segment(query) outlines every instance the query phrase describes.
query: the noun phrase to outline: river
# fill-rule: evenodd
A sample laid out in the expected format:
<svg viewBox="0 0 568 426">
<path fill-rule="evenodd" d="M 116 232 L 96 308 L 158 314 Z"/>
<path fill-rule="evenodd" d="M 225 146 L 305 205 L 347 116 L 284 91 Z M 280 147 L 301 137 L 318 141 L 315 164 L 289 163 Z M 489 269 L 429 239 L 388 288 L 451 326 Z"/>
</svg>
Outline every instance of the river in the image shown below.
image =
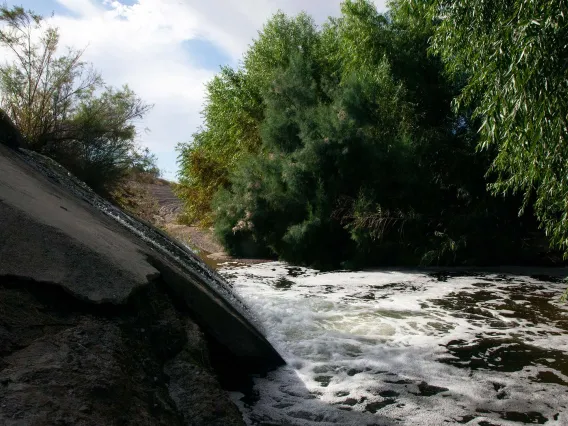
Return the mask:
<svg viewBox="0 0 568 426">
<path fill-rule="evenodd" d="M 289 364 L 263 377 L 255 377 L 252 391 L 231 393 L 249 425 L 441 425 L 464 424 L 481 426 L 531 424 L 568 425 L 568 307 L 558 300 L 566 286 L 559 278 L 543 275 L 411 271 L 397 270 L 322 273 L 311 269 L 292 267 L 279 262 L 236 267 L 226 264 L 220 270 L 257 318 L 269 340 Z"/>
</svg>

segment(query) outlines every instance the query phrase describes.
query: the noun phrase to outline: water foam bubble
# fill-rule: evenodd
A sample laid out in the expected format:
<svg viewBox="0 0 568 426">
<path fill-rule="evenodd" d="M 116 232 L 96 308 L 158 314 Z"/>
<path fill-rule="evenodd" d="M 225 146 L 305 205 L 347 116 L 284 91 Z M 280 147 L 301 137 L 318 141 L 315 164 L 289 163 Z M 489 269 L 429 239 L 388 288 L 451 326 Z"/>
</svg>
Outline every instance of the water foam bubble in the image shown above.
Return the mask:
<svg viewBox="0 0 568 426">
<path fill-rule="evenodd" d="M 568 335 L 568 309 L 556 301 L 565 288 L 563 284 L 521 276 L 490 274 L 456 274 L 445 276 L 403 270 L 323 273 L 305 268 L 292 268 L 284 263 L 274 262 L 221 271 L 232 279 L 235 290 L 263 324 L 268 338 L 288 362 L 287 366 L 255 380 L 256 398 L 233 394 L 249 425 L 386 425 L 491 424 L 546 423 L 553 425 L 568 424 Z"/>
</svg>

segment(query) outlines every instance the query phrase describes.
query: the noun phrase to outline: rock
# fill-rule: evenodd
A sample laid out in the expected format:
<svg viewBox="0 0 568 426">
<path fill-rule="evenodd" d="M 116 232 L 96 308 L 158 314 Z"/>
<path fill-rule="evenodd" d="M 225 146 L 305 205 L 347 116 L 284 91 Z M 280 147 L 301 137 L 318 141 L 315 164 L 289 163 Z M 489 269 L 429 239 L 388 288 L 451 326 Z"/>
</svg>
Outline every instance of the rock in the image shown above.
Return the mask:
<svg viewBox="0 0 568 426">
<path fill-rule="evenodd" d="M 242 417 L 236 406 L 227 403 L 226 393 L 220 389 L 214 376 L 205 370 L 196 366 L 193 360 L 186 351 L 182 351 L 173 359 L 166 364 L 164 370 L 170 379 L 168 390 L 170 395 L 183 419 L 190 421 L 194 424 L 215 426 L 236 425 L 242 423 Z M 207 398 L 202 397 L 205 389 L 207 390 Z"/>
<path fill-rule="evenodd" d="M 85 312 L 89 305 L 74 302 L 73 296 L 58 291 L 42 292 L 43 287 L 35 282 L 19 283 L 13 279 L 5 279 L 0 285 L 0 324 L 8 330 L 7 339 L 10 343 L 0 342 L 0 353 L 7 364 L 0 368 L 0 425 L 38 424 L 108 425 L 120 423 L 136 425 L 185 425 L 206 426 L 210 424 L 243 425 L 240 413 L 221 388 L 213 372 L 192 356 L 206 349 L 204 337 L 195 324 L 174 309 L 170 299 L 157 288 L 149 288 L 116 315 L 110 315 L 100 304 L 94 311 Z M 137 336 L 138 327 L 147 324 L 161 324 L 159 332 L 166 336 L 148 343 L 140 341 Z M 190 390 L 189 401 L 179 401 L 178 396 Z M 149 381 L 148 377 L 163 377 L 165 380 Z M 170 381 L 170 387 L 166 386 L 165 379 Z M 46 325 L 38 329 L 37 323 Z"/>
</svg>

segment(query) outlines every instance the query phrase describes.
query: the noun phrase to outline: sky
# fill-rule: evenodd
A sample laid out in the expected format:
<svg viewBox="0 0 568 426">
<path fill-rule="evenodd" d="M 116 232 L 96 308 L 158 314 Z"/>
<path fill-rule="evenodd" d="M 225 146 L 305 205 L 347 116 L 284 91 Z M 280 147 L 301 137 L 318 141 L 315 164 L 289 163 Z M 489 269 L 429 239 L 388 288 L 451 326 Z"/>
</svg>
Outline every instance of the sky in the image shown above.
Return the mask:
<svg viewBox="0 0 568 426">
<path fill-rule="evenodd" d="M 175 180 L 177 171 L 175 146 L 179 142 L 187 142 L 202 123 L 201 112 L 205 94 L 205 85 L 219 70 L 222 65 L 238 66 L 239 60 L 266 21 L 279 10 L 292 15 L 306 10 L 320 25 L 329 16 L 338 16 L 341 0 L 64 0 L 7 0 L 8 6 L 22 6 L 44 16 L 60 30 L 60 45 L 86 49 L 83 58 L 94 65 L 108 84 L 118 87 L 127 84 L 146 102 L 155 106 L 139 124 L 138 142 L 158 156 L 158 165 L 166 179 Z M 374 0 L 379 10 L 385 10 L 385 0 Z"/>
</svg>

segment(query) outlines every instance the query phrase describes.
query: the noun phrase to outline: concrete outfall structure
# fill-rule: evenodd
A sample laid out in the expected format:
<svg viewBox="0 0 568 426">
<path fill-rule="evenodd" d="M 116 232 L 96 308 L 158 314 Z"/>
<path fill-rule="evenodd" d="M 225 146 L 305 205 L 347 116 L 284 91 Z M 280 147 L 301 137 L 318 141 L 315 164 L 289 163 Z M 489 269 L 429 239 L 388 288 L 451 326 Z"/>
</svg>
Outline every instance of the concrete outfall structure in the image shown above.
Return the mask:
<svg viewBox="0 0 568 426">
<path fill-rule="evenodd" d="M 243 424 L 238 411 L 221 388 L 213 370 L 216 358 L 246 372 L 263 373 L 284 363 L 224 281 L 188 250 L 148 224 L 139 221 L 107 203 L 51 160 L 18 148 L 21 138 L 14 137 L 13 124 L 1 119 L 0 136 L 0 424 L 41 424 L 63 420 L 71 424 L 113 424 L 117 415 L 127 424 L 165 424 L 220 425 Z M 223 355 L 211 353 L 212 346 Z"/>
</svg>

